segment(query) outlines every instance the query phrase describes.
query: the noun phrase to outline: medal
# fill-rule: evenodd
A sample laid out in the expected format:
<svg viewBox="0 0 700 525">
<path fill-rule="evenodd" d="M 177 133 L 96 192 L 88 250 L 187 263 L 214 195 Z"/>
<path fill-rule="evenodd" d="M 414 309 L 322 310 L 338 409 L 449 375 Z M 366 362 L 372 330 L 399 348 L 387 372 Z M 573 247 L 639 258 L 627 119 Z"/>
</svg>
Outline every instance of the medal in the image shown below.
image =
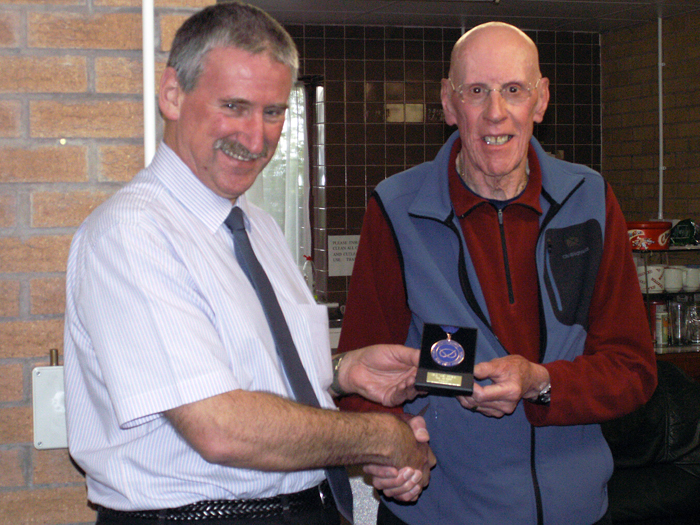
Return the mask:
<svg viewBox="0 0 700 525">
<path fill-rule="evenodd" d="M 446 332 L 446 339 L 439 340 L 431 346 L 430 353 L 433 361 L 439 365 L 447 367 L 453 367 L 459 364 L 464 360 L 465 354 L 464 350 L 461 344 L 451 338 L 452 333 L 456 332 L 459 328 L 447 326 L 440 326 Z"/>
</svg>

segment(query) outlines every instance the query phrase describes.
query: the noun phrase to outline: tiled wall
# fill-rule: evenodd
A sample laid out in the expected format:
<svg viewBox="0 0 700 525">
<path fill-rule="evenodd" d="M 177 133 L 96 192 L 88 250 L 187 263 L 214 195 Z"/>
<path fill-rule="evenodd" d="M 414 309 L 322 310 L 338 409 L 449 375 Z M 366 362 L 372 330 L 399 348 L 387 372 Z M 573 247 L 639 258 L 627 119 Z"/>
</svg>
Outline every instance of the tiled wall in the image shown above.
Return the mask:
<svg viewBox="0 0 700 525">
<path fill-rule="evenodd" d="M 324 128 L 312 135 L 324 142 L 324 154 L 313 154 L 312 177 L 315 210 L 313 218 L 317 291 L 319 299 L 344 304 L 349 277 L 327 277 L 327 236 L 359 234 L 368 197 L 378 182 L 393 174 L 432 158 L 453 130 L 444 124 L 440 100 L 440 79 L 447 76 L 451 50 L 462 31 L 453 28 L 328 26 L 287 26 L 297 43 L 302 59 L 301 74 L 321 77 L 326 101 L 321 116 Z M 535 131 L 548 152 L 563 154 L 564 158 L 600 168 L 599 36 L 587 33 L 530 32 L 540 50 L 543 74 L 552 81 L 552 99 L 544 122 Z"/>
</svg>

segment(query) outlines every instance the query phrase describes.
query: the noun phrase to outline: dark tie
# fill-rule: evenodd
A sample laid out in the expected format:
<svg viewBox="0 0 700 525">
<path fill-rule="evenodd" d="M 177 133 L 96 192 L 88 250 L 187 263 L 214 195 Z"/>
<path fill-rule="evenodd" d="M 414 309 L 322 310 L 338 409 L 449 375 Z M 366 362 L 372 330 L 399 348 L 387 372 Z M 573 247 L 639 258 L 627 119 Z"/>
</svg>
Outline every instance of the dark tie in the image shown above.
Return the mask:
<svg viewBox="0 0 700 525">
<path fill-rule="evenodd" d="M 287 324 L 271 284 L 253 250 L 244 225 L 244 214 L 241 208 L 233 207 L 225 222 L 234 236 L 236 257 L 254 288 L 263 307 L 276 347 L 277 353 L 280 359 L 297 402 L 320 408 L 320 404 L 314 392 L 300 359 Z M 353 515 L 352 493 L 347 473 L 344 467 L 327 467 L 326 474 L 338 508 L 342 515 L 352 523 Z"/>
</svg>

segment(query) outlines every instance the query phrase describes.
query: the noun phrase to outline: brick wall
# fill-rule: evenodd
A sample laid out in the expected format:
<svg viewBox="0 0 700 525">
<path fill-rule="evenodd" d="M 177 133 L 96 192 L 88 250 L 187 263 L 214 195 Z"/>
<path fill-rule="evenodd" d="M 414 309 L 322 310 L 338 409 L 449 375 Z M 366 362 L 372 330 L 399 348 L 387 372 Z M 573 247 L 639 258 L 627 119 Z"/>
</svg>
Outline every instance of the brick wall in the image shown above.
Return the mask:
<svg viewBox="0 0 700 525">
<path fill-rule="evenodd" d="M 657 36 L 657 23 L 650 24 L 602 35 L 603 157 L 603 173 L 613 186 L 628 220 L 642 220 L 658 217 L 659 179 L 659 160 Z M 665 218 L 692 218 L 700 221 L 700 92 L 697 87 L 697 73 L 700 68 L 700 15 L 665 20 L 663 24 L 663 51 L 664 159 L 663 214 Z"/>
<path fill-rule="evenodd" d="M 142 67 L 141 5 L 136 0 L 47 0 L 9 0 L 0 7 L 0 229 L 0 525 L 91 523 L 95 513 L 87 507 L 84 479 L 70 461 L 67 450 L 34 450 L 31 399 L 31 372 L 34 367 L 47 365 L 50 348 L 62 350 L 66 258 L 72 234 L 85 217 L 143 166 Z M 200 0 L 157 2 L 155 27 L 157 73 L 161 70 L 175 30 L 192 10 L 210 3 Z"/>
</svg>

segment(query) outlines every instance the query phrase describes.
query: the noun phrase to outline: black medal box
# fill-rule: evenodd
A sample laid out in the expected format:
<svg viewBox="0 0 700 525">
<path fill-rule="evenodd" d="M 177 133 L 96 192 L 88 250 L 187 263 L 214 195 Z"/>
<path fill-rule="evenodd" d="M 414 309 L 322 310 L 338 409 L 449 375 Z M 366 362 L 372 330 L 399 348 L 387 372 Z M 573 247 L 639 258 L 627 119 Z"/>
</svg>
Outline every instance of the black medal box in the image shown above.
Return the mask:
<svg viewBox="0 0 700 525">
<path fill-rule="evenodd" d="M 477 330 L 473 328 L 455 327 L 432 324 L 426 324 L 423 331 L 419 366 L 416 377 L 415 389 L 432 394 L 456 396 L 461 395 L 470 396 L 473 391 L 473 372 L 477 334 Z"/>
</svg>

